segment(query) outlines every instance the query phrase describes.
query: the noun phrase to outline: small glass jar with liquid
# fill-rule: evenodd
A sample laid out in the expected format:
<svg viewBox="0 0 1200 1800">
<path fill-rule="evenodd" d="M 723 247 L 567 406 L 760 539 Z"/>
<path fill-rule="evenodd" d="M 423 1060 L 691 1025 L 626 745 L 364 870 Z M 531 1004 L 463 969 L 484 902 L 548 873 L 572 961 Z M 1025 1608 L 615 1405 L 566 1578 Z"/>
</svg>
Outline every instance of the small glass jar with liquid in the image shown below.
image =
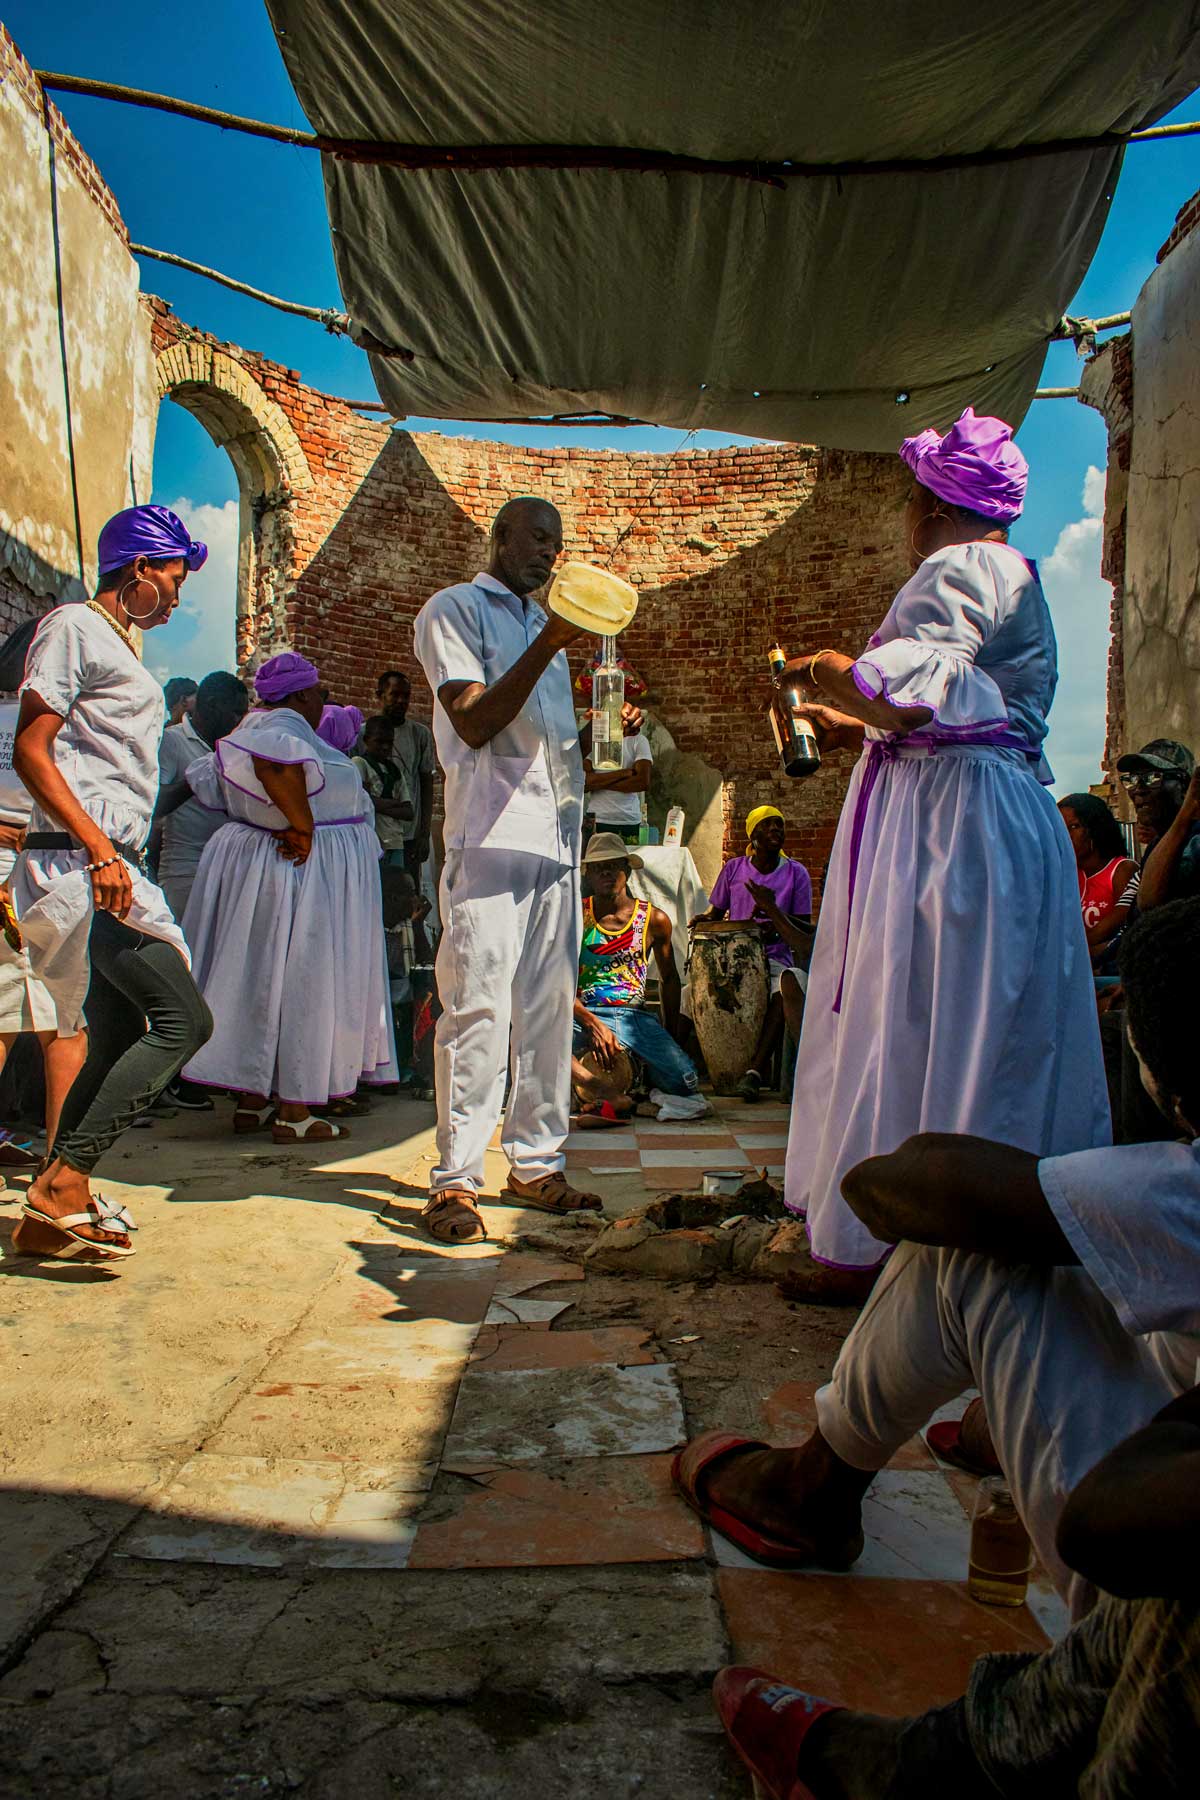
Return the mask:
<svg viewBox="0 0 1200 1800">
<path fill-rule="evenodd" d="M 970 1541 L 968 1591 L 973 1599 L 986 1605 L 1016 1607 L 1025 1602 L 1032 1563 L 1031 1545 L 1005 1477 L 993 1476 L 982 1479 L 977 1494 Z"/>
</svg>

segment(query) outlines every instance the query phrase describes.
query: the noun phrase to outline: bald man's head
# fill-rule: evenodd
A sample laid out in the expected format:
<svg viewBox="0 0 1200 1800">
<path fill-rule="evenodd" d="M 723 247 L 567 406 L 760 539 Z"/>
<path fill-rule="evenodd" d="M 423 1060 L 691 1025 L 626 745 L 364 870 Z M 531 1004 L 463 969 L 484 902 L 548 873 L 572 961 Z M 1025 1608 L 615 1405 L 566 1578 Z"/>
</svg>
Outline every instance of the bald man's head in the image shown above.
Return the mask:
<svg viewBox="0 0 1200 1800">
<path fill-rule="evenodd" d="M 548 581 L 562 548 L 562 522 L 557 509 L 547 501 L 534 497 L 522 496 L 507 501 L 496 515 L 491 532 L 488 571 L 522 599 Z"/>
</svg>

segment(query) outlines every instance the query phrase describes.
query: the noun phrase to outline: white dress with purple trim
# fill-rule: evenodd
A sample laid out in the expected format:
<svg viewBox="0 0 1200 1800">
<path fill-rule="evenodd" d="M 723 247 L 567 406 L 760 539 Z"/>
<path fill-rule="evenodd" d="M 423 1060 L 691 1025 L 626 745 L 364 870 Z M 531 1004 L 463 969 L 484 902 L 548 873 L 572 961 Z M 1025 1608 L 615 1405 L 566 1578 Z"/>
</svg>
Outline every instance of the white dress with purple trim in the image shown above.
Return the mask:
<svg viewBox="0 0 1200 1800">
<path fill-rule="evenodd" d="M 360 1081 L 383 1083 L 397 1080 L 384 942 L 377 838 L 371 805 L 350 759 L 320 740 L 298 713 L 285 707 L 253 712 L 206 757 L 188 767 L 187 779 L 200 803 L 224 810 L 230 818 L 205 847 L 185 914 L 184 929 L 193 950 L 193 973 L 214 1016 L 214 1034 L 185 1070 L 189 1079 L 241 1092 L 275 1094 L 284 1101 L 312 1104 L 352 1093 Z M 254 757 L 284 764 L 302 763 L 315 827 L 311 855 L 300 868 L 281 857 L 273 834 L 287 823 L 268 799 L 254 771 Z"/>
<path fill-rule="evenodd" d="M 927 559 L 901 592 L 852 673 L 863 693 L 935 710 L 932 723 L 904 740 L 873 729 L 850 784 L 827 874 L 795 1076 L 785 1183 L 786 1205 L 805 1216 L 814 1256 L 839 1267 L 872 1268 L 888 1253 L 840 1197 L 846 1170 L 922 1131 L 971 1133 L 1054 1157 L 1112 1141 L 1090 961 L 1079 906 L 1075 858 L 1056 806 L 1042 784 L 1052 779 L 1040 752 L 1057 680 L 1057 644 L 1036 568 L 1008 545 L 978 542 L 948 548 Z"/>
</svg>

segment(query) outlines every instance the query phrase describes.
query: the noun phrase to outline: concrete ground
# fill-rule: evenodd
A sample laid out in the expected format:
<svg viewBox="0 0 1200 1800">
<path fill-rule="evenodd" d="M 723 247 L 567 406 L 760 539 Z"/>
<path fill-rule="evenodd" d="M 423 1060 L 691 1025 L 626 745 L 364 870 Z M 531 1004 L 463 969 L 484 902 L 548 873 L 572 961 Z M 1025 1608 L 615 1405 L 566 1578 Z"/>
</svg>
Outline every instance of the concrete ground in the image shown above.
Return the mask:
<svg viewBox="0 0 1200 1800">
<path fill-rule="evenodd" d="M 868 1509 L 869 1550 L 851 1577 L 763 1572 L 701 1526 L 669 1489 L 670 1456 L 685 1436 L 719 1422 L 786 1442 L 804 1429 L 852 1313 L 790 1306 L 768 1285 L 730 1279 L 673 1285 L 583 1274 L 590 1227 L 498 1205 L 486 1208 L 491 1242 L 456 1252 L 437 1249 L 414 1226 L 432 1156 L 431 1107 L 384 1099 L 343 1144 L 290 1148 L 230 1135 L 228 1106 L 129 1133 L 104 1164 L 102 1187 L 130 1203 L 140 1226 L 137 1258 L 115 1269 L 28 1262 L 7 1250 L 18 1195 L 0 1209 L 5 1410 L 0 1442 L 0 1794 L 109 1800 L 296 1793 L 322 1800 L 526 1795 L 695 1800 L 745 1794 L 707 1700 L 712 1672 L 728 1659 L 762 1661 L 836 1698 L 899 1713 L 951 1697 L 980 1649 L 1040 1645 L 1062 1616 L 1047 1594 L 1012 1614 L 977 1607 L 965 1594 L 968 1480 L 946 1473 L 916 1440 L 880 1478 Z M 724 1104 L 713 1122 L 572 1136 L 571 1170 L 618 1214 L 713 1167 L 781 1165 L 784 1109 Z"/>
</svg>

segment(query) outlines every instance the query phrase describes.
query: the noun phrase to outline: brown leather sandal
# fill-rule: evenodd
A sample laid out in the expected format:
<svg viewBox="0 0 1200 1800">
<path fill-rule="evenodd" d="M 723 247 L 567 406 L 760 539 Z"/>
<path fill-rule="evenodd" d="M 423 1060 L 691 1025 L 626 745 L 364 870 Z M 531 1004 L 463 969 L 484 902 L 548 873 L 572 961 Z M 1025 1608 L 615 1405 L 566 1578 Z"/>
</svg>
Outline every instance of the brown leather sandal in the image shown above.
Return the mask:
<svg viewBox="0 0 1200 1800">
<path fill-rule="evenodd" d="M 603 1210 L 599 1195 L 572 1188 L 560 1170 L 536 1182 L 526 1183 L 510 1173 L 503 1197 L 516 1201 L 521 1205 L 560 1215 Z"/>
<path fill-rule="evenodd" d="M 426 1231 L 435 1241 L 456 1247 L 486 1240 L 487 1232 L 476 1204 L 476 1197 L 473 1191 L 465 1188 L 446 1188 L 432 1195 L 421 1215 L 421 1221 Z"/>
</svg>

